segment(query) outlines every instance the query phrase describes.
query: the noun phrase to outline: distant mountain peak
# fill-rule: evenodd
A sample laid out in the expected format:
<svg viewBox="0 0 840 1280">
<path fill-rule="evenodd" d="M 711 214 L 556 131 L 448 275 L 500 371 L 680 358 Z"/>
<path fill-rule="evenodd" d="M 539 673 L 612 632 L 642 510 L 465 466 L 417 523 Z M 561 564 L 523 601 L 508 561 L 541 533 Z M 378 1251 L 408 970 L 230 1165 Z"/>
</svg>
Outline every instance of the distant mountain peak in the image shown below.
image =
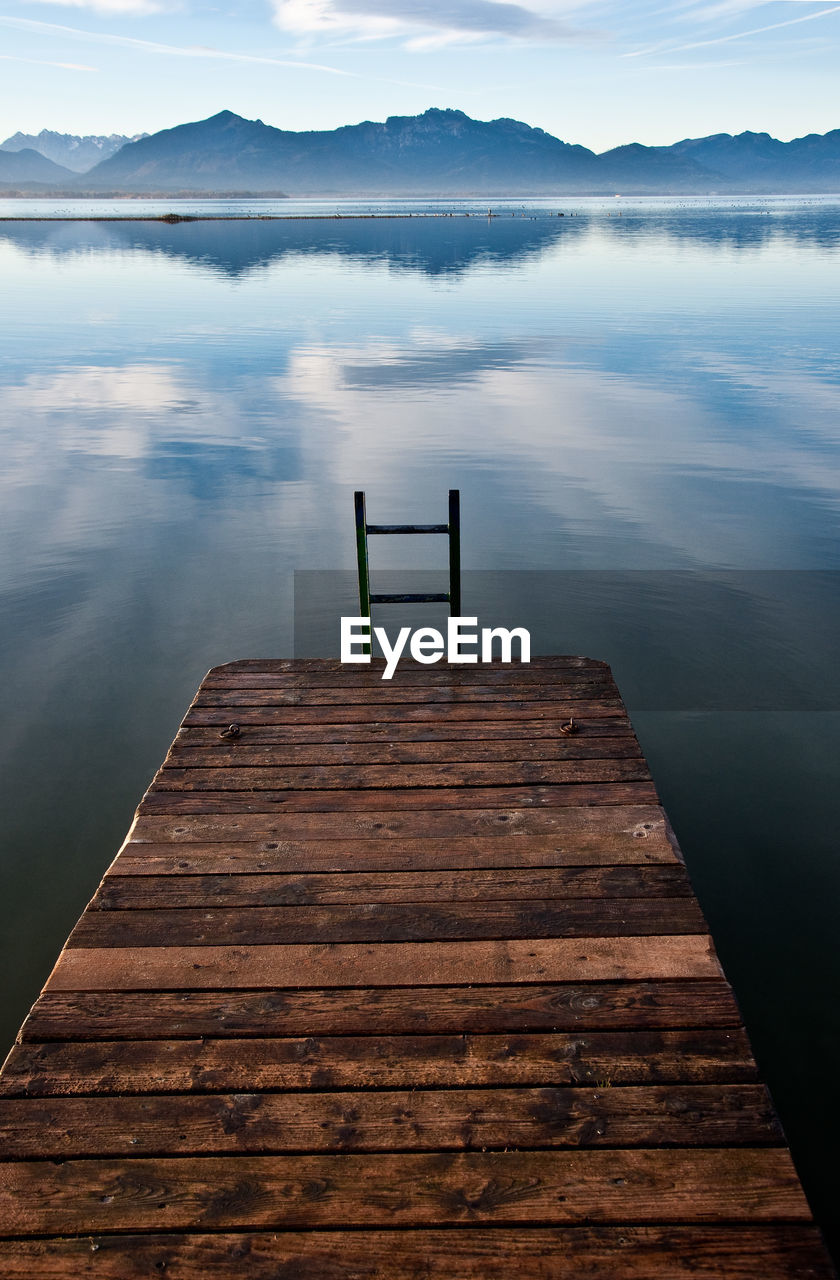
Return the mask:
<svg viewBox="0 0 840 1280">
<path fill-rule="evenodd" d="M 440 108 L 432 107 L 423 112 L 420 118 L 435 118 L 458 119 L 469 121 L 471 119 L 466 113 L 459 109 L 455 108 Z"/>
<path fill-rule="evenodd" d="M 54 185 L 68 181 L 72 182 L 78 176 L 72 170 L 57 164 L 33 148 L 7 149 L 0 148 L 0 183 L 14 187 L 36 184 L 39 188 L 46 185 Z"/>
<path fill-rule="evenodd" d="M 140 133 L 131 138 L 121 134 L 97 135 L 74 135 L 43 129 L 36 136 L 19 132 L 0 143 L 0 150 L 10 152 L 20 152 L 29 148 L 53 162 L 78 173 L 84 173 L 112 155 L 127 143 L 146 136 Z"/>
</svg>

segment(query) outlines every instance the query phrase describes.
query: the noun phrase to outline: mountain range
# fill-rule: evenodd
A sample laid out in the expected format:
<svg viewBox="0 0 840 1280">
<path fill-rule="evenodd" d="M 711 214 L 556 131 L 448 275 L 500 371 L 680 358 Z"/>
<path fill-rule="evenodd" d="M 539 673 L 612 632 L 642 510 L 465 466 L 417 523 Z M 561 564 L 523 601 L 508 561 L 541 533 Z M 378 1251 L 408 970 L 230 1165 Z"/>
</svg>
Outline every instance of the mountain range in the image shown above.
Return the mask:
<svg viewBox="0 0 840 1280">
<path fill-rule="evenodd" d="M 566 143 L 542 130 L 511 119 L 478 122 L 459 110 L 434 108 L 419 115 L 340 127 L 332 131 L 286 131 L 224 111 L 210 118 L 128 140 L 84 174 L 71 172 L 68 161 L 74 150 L 52 145 L 58 134 L 17 135 L 0 146 L 0 189 L 36 194 L 261 194 L 307 196 L 501 196 L 505 195 L 815 193 L 840 191 L 840 129 L 783 143 L 765 133 L 719 134 L 653 148 L 634 143 L 598 154 L 582 146 Z M 23 139 L 30 146 L 9 151 L 9 143 Z M 44 139 L 50 140 L 52 156 L 43 154 Z M 56 155 L 64 155 L 63 166 L 53 162 Z M 79 143 L 115 140 L 72 139 Z"/>
<path fill-rule="evenodd" d="M 84 173 L 112 155 L 124 145 L 147 135 L 139 134 L 129 137 L 121 134 L 79 136 L 45 130 L 36 135 L 18 132 L 0 143 L 0 151 L 19 153 L 24 150 L 31 149 L 58 165 L 77 173 Z"/>
</svg>

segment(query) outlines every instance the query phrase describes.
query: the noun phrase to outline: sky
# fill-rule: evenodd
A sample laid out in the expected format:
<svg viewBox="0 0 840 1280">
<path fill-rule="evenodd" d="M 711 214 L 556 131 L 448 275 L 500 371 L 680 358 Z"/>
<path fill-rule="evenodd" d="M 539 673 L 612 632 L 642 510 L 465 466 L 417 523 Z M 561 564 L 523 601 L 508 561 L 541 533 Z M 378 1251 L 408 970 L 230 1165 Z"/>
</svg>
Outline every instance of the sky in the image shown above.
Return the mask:
<svg viewBox="0 0 840 1280">
<path fill-rule="evenodd" d="M 632 141 L 658 146 L 719 132 L 766 131 L 783 140 L 840 128 L 840 5 L 805 0 L 521 0 L 221 0 L 0 0 L 0 138 L 47 129 L 77 134 L 152 132 L 227 110 L 285 129 L 321 129 L 451 106 L 479 119 L 514 118 L 599 152 Z"/>
</svg>

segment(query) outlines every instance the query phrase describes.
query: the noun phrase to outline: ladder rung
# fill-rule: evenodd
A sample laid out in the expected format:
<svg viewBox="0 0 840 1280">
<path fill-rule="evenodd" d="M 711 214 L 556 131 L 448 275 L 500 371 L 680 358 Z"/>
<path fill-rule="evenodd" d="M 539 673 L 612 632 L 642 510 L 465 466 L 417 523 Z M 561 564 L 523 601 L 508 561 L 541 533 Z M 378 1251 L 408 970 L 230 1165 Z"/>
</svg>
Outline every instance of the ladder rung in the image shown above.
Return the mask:
<svg viewBox="0 0 840 1280">
<path fill-rule="evenodd" d="M 378 525 L 366 524 L 366 530 L 368 534 L 445 534 L 449 533 L 449 524 L 423 525 Z"/>
<path fill-rule="evenodd" d="M 371 604 L 395 603 L 424 603 L 429 602 L 448 603 L 450 598 L 449 593 L 407 594 L 372 594 L 368 597 Z"/>
</svg>

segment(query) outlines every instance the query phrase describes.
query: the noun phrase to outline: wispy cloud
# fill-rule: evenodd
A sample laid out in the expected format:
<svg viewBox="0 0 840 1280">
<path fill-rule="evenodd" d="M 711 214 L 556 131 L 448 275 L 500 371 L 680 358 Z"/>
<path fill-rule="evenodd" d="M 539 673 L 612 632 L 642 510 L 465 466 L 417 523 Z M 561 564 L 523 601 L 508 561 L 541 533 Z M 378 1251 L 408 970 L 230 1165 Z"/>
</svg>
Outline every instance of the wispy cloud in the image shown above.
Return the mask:
<svg viewBox="0 0 840 1280">
<path fill-rule="evenodd" d="M 452 40 L 495 38 L 563 42 L 592 38 L 594 33 L 574 27 L 560 18 L 522 5 L 500 0 L 350 0 L 274 0 L 276 22 L 281 28 L 306 35 L 329 33 L 357 39 L 414 38 L 414 48 L 423 43 L 441 43 Z"/>
<path fill-rule="evenodd" d="M 745 62 L 739 58 L 713 61 L 693 61 L 644 64 L 644 72 L 667 72 L 681 71 L 696 72 L 743 66 Z"/>
<path fill-rule="evenodd" d="M 717 0 L 713 3 L 702 3 L 689 6 L 688 15 L 692 20 L 700 22 L 713 21 L 738 15 L 762 8 L 769 8 L 775 4 L 775 0 Z M 788 4 L 800 5 L 805 4 L 813 6 L 819 4 L 821 0 L 784 0 Z"/>
<path fill-rule="evenodd" d="M 85 72 L 96 72 L 98 68 L 82 64 L 37 59 L 5 54 L 0 54 L 0 60 L 34 65 L 54 67 L 67 70 Z"/>
<path fill-rule="evenodd" d="M 320 72 L 332 76 L 390 84 L 439 92 L 444 90 L 441 85 L 402 80 L 346 70 L 329 65 L 301 59 L 252 54 L 218 49 L 202 45 L 176 46 L 113 33 L 99 32 L 29 19 L 0 16 L 0 25 L 38 34 L 56 36 L 86 42 L 126 48 L 161 56 L 225 61 L 237 63 L 254 64 Z"/>
<path fill-rule="evenodd" d="M 98 43 L 127 48 L 167 56 L 190 58 L 212 59 L 314 70 L 342 77 L 359 78 L 358 74 L 327 65 L 314 62 L 227 51 L 204 46 L 175 46 L 112 33 L 96 32 L 29 19 L 0 16 L 0 25 L 37 33 L 57 35 L 86 42 Z"/>
<path fill-rule="evenodd" d="M 70 7 L 90 9 L 101 14 L 111 16 L 144 16 L 162 13 L 164 7 L 155 0 L 28 0 L 28 3 L 45 3 Z"/>
<path fill-rule="evenodd" d="M 664 42 L 622 55 L 626 58 L 644 57 L 660 53 L 670 54 L 732 42 L 821 18 L 840 11 L 840 4 L 811 13 L 759 27 L 701 40 L 674 45 Z"/>
</svg>

